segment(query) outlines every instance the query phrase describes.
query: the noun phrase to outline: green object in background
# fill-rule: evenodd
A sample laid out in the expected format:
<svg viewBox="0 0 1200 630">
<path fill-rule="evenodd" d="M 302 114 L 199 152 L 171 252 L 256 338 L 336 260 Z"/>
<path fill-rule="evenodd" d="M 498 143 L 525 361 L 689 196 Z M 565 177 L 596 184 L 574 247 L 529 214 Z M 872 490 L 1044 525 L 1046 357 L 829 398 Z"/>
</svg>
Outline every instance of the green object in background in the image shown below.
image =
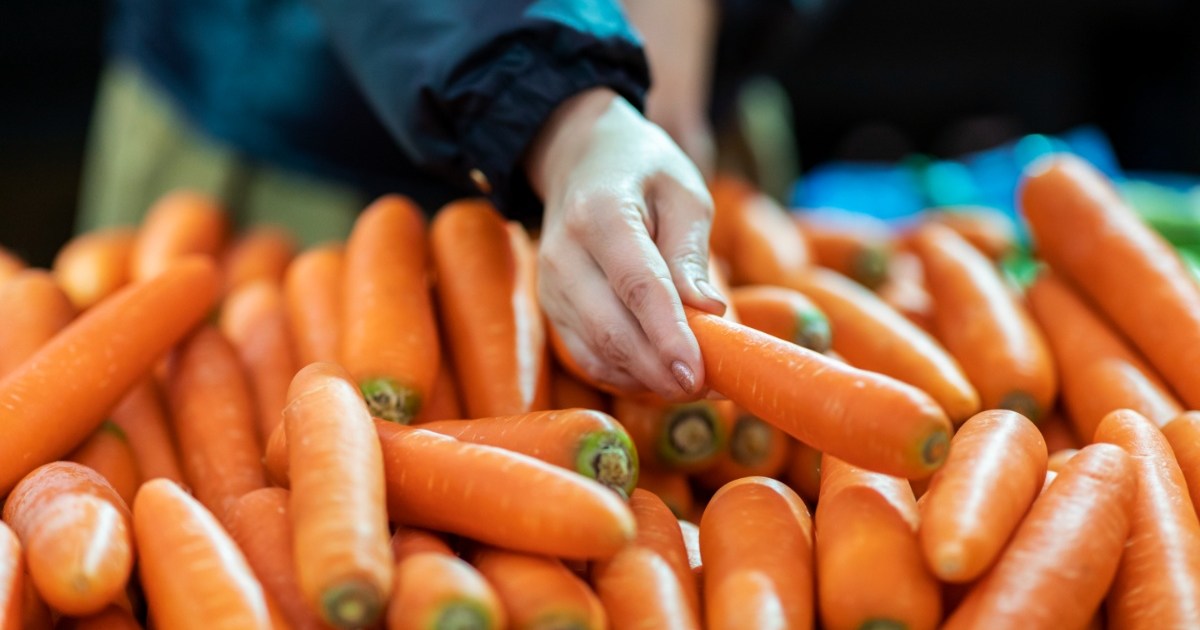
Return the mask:
<svg viewBox="0 0 1200 630">
<path fill-rule="evenodd" d="M 1023 290 L 1029 286 L 1036 277 L 1041 265 L 1041 261 L 1033 256 L 1032 251 L 1026 246 L 1022 246 L 1008 254 L 999 264 L 1003 275 L 1011 284 Z"/>
<path fill-rule="evenodd" d="M 1151 226 L 1175 246 L 1200 248 L 1200 186 L 1193 187 L 1190 191 L 1182 191 L 1143 180 L 1132 179 L 1121 183 L 1119 189 L 1123 196 Z"/>
</svg>

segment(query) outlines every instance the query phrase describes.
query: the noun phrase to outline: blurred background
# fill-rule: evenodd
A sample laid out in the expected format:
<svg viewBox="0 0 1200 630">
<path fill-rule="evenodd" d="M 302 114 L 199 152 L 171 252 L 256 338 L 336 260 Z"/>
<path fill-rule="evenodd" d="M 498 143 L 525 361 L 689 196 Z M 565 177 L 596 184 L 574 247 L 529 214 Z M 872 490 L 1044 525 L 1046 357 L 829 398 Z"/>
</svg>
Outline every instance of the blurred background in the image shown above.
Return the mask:
<svg viewBox="0 0 1200 630">
<path fill-rule="evenodd" d="M 805 206 L 838 205 L 891 217 L 931 203 L 1008 203 L 1015 169 L 1042 152 L 1065 147 L 1077 150 L 1114 175 L 1135 178 L 1145 199 L 1175 211 L 1200 209 L 1195 177 L 1200 171 L 1200 5 L 1192 0 L 915 0 L 903 3 L 890 0 L 755 0 L 723 3 L 711 108 L 725 166 L 744 171 L 785 202 Z M 103 56 L 107 3 L 72 0 L 5 0 L 0 31 L 0 241 L 36 265 L 46 266 L 72 232 L 85 145 Z M 873 193 L 863 198 L 864 182 Z"/>
</svg>

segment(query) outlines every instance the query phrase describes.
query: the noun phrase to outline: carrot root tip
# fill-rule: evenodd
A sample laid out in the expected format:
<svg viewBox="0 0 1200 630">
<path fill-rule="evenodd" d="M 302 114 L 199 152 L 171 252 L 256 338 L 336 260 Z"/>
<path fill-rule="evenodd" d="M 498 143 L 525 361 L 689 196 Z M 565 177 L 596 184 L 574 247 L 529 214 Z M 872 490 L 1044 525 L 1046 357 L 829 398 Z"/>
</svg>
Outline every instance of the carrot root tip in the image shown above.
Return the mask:
<svg viewBox="0 0 1200 630">
<path fill-rule="evenodd" d="M 906 630 L 907 626 L 905 623 L 890 619 L 868 619 L 859 625 L 859 630 Z"/>
<path fill-rule="evenodd" d="M 493 626 L 492 621 L 484 610 L 474 602 L 458 601 L 446 605 L 438 615 L 432 627 L 435 630 L 484 630 Z"/>
<path fill-rule="evenodd" d="M 638 469 L 636 451 L 627 435 L 604 432 L 597 432 L 588 436 L 581 447 L 576 462 L 576 471 L 586 476 L 592 478 L 626 498 L 630 495 L 636 485 Z"/>
<path fill-rule="evenodd" d="M 683 405 L 668 419 L 662 453 L 667 461 L 680 462 L 691 462 L 707 458 L 717 451 L 719 439 L 715 412 L 709 405 Z"/>
<path fill-rule="evenodd" d="M 944 430 L 940 430 L 927 437 L 921 450 L 921 454 L 924 464 L 932 469 L 940 466 L 944 461 L 948 454 L 950 446 L 950 437 L 948 432 Z"/>
<path fill-rule="evenodd" d="M 322 597 L 322 611 L 327 622 L 339 628 L 350 629 L 373 625 L 378 619 L 383 609 L 383 596 L 373 585 L 361 580 L 352 580 L 329 588 Z"/>
<path fill-rule="evenodd" d="M 738 463 L 745 466 L 753 466 L 759 464 L 769 455 L 773 436 L 769 425 L 756 417 L 748 414 L 739 417 L 731 435 L 729 445 L 731 457 Z"/>
<path fill-rule="evenodd" d="M 421 396 L 411 388 L 402 385 L 393 379 L 382 377 L 365 379 L 359 384 L 372 416 L 402 424 L 409 424 L 421 407 Z"/>
<path fill-rule="evenodd" d="M 963 556 L 965 551 L 962 544 L 957 542 L 943 542 L 936 547 L 932 564 L 934 571 L 939 578 L 947 582 L 959 582 L 964 580 L 959 579 L 963 569 Z"/>
<path fill-rule="evenodd" d="M 796 314 L 796 337 L 793 341 L 800 346 L 819 353 L 826 353 L 832 346 L 832 331 L 828 320 L 820 311 L 809 310 Z"/>
<path fill-rule="evenodd" d="M 1015 391 L 1009 393 L 1002 398 L 998 404 L 998 408 L 1011 410 L 1021 414 L 1030 420 L 1036 423 L 1042 415 L 1040 407 L 1031 395 L 1022 391 Z"/>
<path fill-rule="evenodd" d="M 876 289 L 886 280 L 888 272 L 888 260 L 889 256 L 886 250 L 876 247 L 871 247 L 860 250 L 854 257 L 851 271 L 854 278 L 869 289 Z"/>
</svg>

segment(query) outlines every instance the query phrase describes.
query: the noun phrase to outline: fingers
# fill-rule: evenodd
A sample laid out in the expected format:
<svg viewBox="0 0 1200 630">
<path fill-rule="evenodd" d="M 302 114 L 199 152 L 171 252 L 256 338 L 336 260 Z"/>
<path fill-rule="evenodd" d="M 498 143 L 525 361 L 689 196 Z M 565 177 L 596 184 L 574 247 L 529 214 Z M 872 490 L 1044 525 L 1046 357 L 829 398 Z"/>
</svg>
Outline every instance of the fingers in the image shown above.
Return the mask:
<svg viewBox="0 0 1200 630">
<path fill-rule="evenodd" d="M 708 274 L 709 239 L 712 213 L 712 200 L 704 189 L 698 193 L 681 185 L 674 178 L 662 177 L 655 181 L 647 195 L 654 205 L 656 222 L 656 243 L 669 268 L 675 286 L 684 304 L 718 315 L 723 314 L 726 308 L 725 298 L 710 282 Z"/>
</svg>

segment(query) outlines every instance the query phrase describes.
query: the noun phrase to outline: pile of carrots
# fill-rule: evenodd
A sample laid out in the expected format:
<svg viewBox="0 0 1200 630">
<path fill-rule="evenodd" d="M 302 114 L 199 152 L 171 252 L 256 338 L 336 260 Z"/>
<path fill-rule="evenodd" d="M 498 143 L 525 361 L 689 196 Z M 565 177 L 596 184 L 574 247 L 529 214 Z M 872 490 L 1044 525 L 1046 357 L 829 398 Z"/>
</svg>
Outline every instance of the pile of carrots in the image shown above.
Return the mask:
<svg viewBox="0 0 1200 630">
<path fill-rule="evenodd" d="M 714 181 L 713 278 L 730 301 L 724 316 L 687 310 L 713 396 L 685 402 L 614 391 L 582 374 L 543 319 L 535 292 L 535 241 L 483 201 L 457 201 L 427 219 L 403 196 L 384 196 L 362 212 L 348 240 L 299 251 L 284 229 L 257 227 L 235 234 L 217 202 L 184 190 L 159 199 L 141 225 L 80 235 L 43 271 L 0 251 L 0 630 L 53 628 L 571 628 L 1199 628 L 1200 616 L 1200 412 L 1200 322 L 1200 288 L 1166 242 L 1142 222 L 1098 172 L 1072 156 L 1053 156 L 1030 166 L 1016 194 L 1043 268 L 1030 283 L 1018 283 L 997 264 L 1016 247 L 1015 229 L 1001 214 L 977 207 L 932 211 L 903 228 L 828 209 L 791 214 L 742 181 Z"/>
</svg>

